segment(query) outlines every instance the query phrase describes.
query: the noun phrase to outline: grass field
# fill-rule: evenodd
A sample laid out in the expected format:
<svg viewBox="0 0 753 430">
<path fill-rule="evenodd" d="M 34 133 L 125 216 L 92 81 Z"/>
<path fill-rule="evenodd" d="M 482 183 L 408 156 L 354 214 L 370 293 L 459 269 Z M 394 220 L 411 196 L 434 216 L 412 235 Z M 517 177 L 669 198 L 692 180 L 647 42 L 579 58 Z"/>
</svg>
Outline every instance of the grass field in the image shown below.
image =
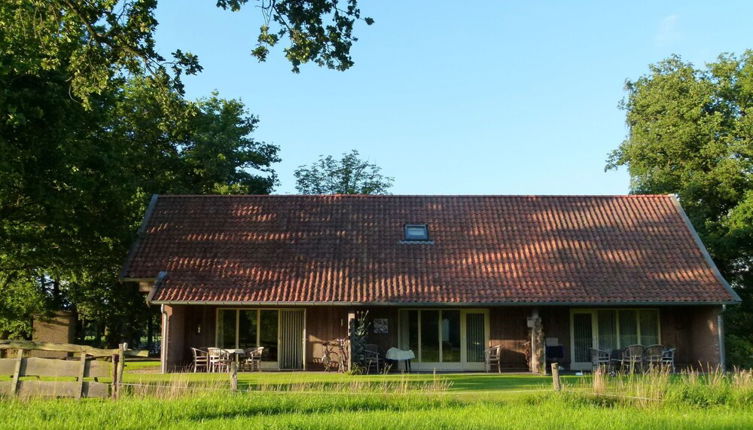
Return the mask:
<svg viewBox="0 0 753 430">
<path fill-rule="evenodd" d="M 612 378 L 604 382 L 600 395 L 595 395 L 590 377 L 564 377 L 565 389 L 561 394 L 552 392 L 550 378 L 530 375 L 462 374 L 374 375 L 358 376 L 319 373 L 239 373 L 239 393 L 229 392 L 227 375 L 187 374 L 170 375 L 130 373 L 127 378 L 128 393 L 118 400 L 0 400 L 0 428 L 76 428 L 118 428 L 327 429 L 690 429 L 753 429 L 753 376 L 749 373 L 738 373 L 730 376 L 710 375 L 659 376 Z"/>
</svg>

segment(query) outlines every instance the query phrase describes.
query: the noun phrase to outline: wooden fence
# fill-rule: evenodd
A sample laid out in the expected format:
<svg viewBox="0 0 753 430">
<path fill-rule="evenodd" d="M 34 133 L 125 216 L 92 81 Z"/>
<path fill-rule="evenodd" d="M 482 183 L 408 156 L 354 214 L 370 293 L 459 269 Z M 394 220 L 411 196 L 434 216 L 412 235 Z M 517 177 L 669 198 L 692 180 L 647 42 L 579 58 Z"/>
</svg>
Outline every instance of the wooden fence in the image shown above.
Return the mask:
<svg viewBox="0 0 753 430">
<path fill-rule="evenodd" d="M 0 381 L 0 394 L 18 396 L 71 397 L 75 398 L 90 397 L 110 397 L 117 398 L 121 384 L 124 365 L 124 355 L 128 344 L 121 344 L 117 349 L 100 349 L 82 345 L 19 341 L 0 340 L 0 351 L 5 350 L 15 351 L 15 358 L 0 358 L 0 375 L 12 375 L 10 381 Z M 70 353 L 78 356 L 78 360 L 31 357 L 24 356 L 30 351 L 53 351 Z M 43 380 L 39 378 L 75 378 L 75 380 Z M 111 377 L 111 383 L 103 383 L 98 379 Z M 35 381 L 25 377 L 36 377 Z M 96 360 L 97 358 L 110 360 Z"/>
</svg>

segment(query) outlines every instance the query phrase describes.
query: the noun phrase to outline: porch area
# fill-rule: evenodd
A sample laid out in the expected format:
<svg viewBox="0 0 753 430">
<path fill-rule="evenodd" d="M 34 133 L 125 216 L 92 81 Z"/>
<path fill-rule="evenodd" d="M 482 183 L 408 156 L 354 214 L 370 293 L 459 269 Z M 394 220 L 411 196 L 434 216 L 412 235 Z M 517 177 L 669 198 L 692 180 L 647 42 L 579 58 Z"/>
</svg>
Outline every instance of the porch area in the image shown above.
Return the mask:
<svg viewBox="0 0 753 430">
<path fill-rule="evenodd" d="M 282 370 L 325 371 L 328 363 L 323 358 L 331 354 L 334 345 L 349 338 L 349 322 L 365 311 L 368 324 L 367 342 L 375 347 L 382 356 L 391 348 L 414 351 L 411 370 L 415 372 L 483 372 L 488 370 L 485 351 L 497 345 L 501 351 L 498 370 L 494 365 L 493 371 L 542 373 L 550 361 L 557 361 L 564 370 L 592 370 L 591 349 L 614 350 L 637 344 L 646 346 L 660 344 L 675 348 L 675 362 L 678 367 L 719 365 L 723 359 L 721 306 L 599 307 L 594 308 L 561 306 L 419 307 L 374 306 L 366 307 L 336 306 L 276 307 L 264 306 L 162 305 L 162 344 L 161 369 L 162 373 L 190 371 L 193 360 L 192 348 L 214 347 L 240 350 L 263 347 L 259 369 L 263 371 Z M 403 364 L 392 363 L 391 372 L 403 371 Z"/>
</svg>

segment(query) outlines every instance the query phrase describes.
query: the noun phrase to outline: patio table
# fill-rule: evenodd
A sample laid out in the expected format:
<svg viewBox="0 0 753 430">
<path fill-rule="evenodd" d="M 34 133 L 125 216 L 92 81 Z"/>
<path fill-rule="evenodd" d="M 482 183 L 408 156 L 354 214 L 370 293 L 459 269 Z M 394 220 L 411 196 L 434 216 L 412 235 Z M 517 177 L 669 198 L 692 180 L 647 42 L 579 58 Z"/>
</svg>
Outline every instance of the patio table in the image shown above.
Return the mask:
<svg viewBox="0 0 753 430">
<path fill-rule="evenodd" d="M 240 356 L 245 354 L 245 349 L 241 349 L 223 348 L 222 350 L 226 352 L 229 356 L 230 361 L 235 361 L 238 365 L 240 360 Z"/>
<path fill-rule="evenodd" d="M 410 361 L 415 358 L 415 353 L 411 350 L 402 350 L 398 348 L 393 347 L 388 349 L 385 355 L 385 359 L 396 361 L 404 361 L 405 372 L 410 372 L 411 368 Z"/>
</svg>

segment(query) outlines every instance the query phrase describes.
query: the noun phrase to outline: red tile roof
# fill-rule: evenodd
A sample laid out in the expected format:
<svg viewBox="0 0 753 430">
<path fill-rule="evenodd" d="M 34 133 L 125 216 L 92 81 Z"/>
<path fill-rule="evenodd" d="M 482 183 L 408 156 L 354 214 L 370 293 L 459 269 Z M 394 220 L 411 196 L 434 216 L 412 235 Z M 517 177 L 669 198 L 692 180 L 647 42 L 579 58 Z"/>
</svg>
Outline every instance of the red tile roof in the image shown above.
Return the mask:
<svg viewBox="0 0 753 430">
<path fill-rule="evenodd" d="M 675 199 L 667 195 L 615 196 L 162 196 L 154 200 L 142 227 L 142 233 L 123 271 L 124 279 L 153 279 L 165 271 L 152 299 L 157 303 L 202 302 L 227 303 L 302 303 L 527 304 L 730 303 L 738 300 L 715 269 Z M 403 243 L 403 224 L 428 223 L 432 243 Z"/>
</svg>

